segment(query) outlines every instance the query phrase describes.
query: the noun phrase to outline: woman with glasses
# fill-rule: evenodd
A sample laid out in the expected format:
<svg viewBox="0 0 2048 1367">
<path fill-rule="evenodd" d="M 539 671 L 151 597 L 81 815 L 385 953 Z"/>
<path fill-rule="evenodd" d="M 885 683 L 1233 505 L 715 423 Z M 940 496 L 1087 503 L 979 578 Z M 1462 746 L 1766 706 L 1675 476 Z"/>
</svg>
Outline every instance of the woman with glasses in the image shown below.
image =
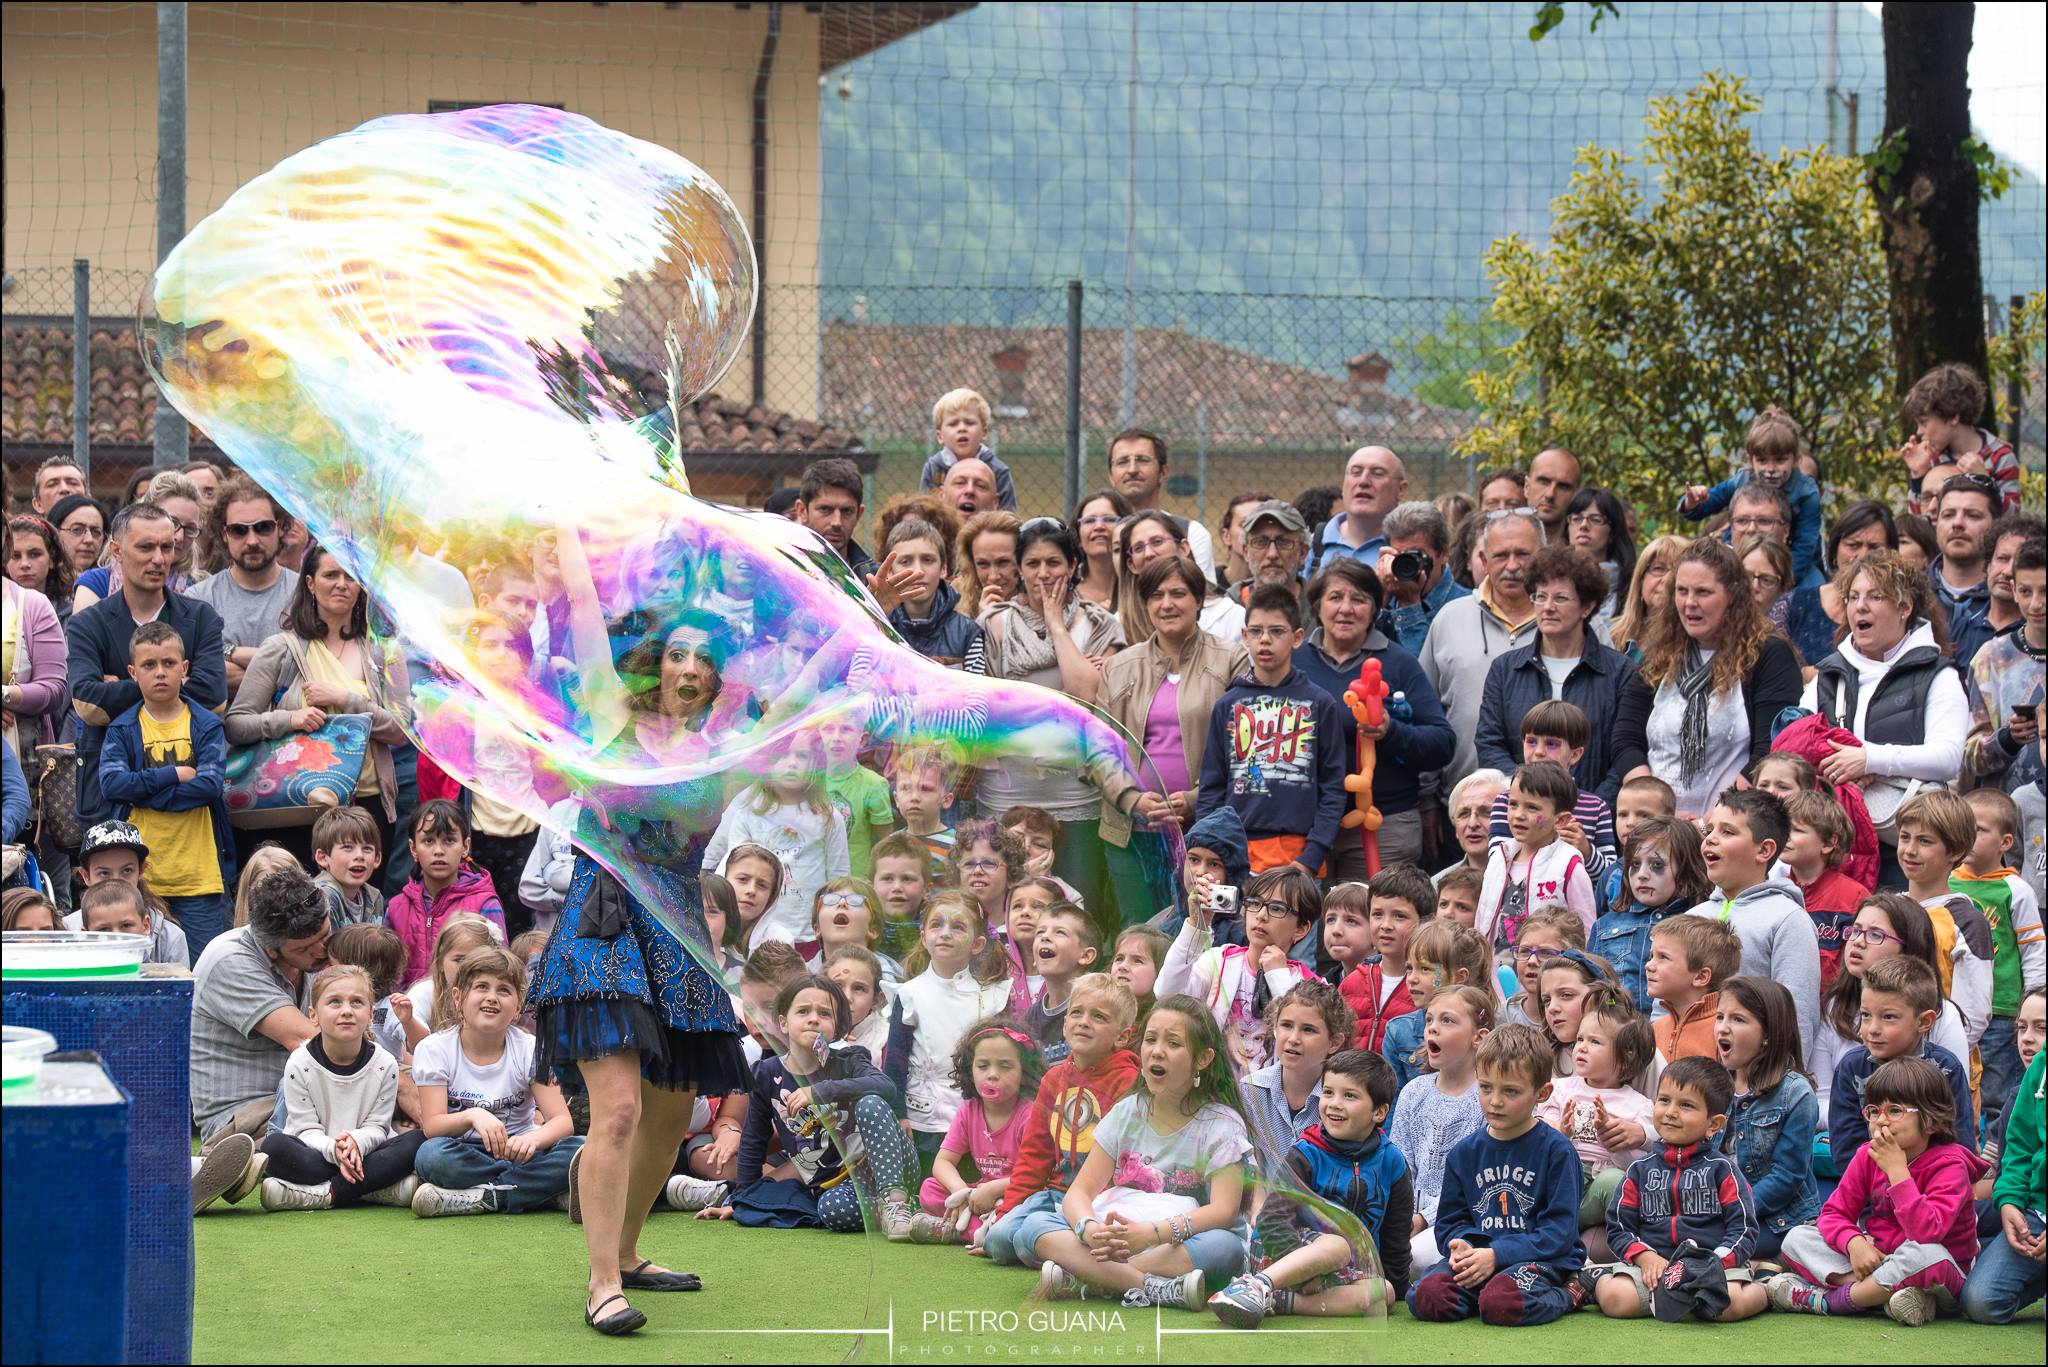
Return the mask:
<svg viewBox="0 0 2048 1367">
<path fill-rule="evenodd" d="M 1079 537 L 1059 519 L 1042 517 L 1025 522 L 1018 533 L 1021 595 L 983 614 L 987 676 L 1040 684 L 1092 705 L 1098 698 L 1103 662 L 1127 641 L 1112 611 L 1077 594 L 1076 589 L 1085 567 Z M 999 818 L 1015 805 L 1045 809 L 1062 823 L 1055 872 L 1083 893 L 1092 912 L 1107 880 L 1106 858 L 1096 828 L 1101 816 L 1101 793 L 1073 771 L 1047 772 L 1018 759 L 981 771 L 975 799 L 980 816 Z"/>
<path fill-rule="evenodd" d="M 55 529 L 58 545 L 70 572 L 62 610 L 67 619 L 70 611 L 70 586 L 74 586 L 78 576 L 98 564 L 107 542 L 107 516 L 99 502 L 85 495 L 72 495 L 60 500 L 48 511 L 47 522 Z"/>
<path fill-rule="evenodd" d="M 1119 606 L 1118 530 L 1131 513 L 1130 505 L 1119 493 L 1101 489 L 1082 498 L 1075 515 L 1074 526 L 1086 568 L 1076 587 L 1077 596 L 1115 612 Z"/>
<path fill-rule="evenodd" d="M 164 510 L 176 526 L 176 549 L 166 592 L 183 594 L 204 576 L 195 571 L 198 543 L 204 529 L 205 514 L 197 487 L 180 471 L 168 470 L 159 472 L 148 483 L 142 498 Z M 121 589 L 119 566 L 108 551 L 101 552 L 101 564 L 80 574 L 74 591 L 73 612 L 81 611 Z"/>
<path fill-rule="evenodd" d="M 1905 894 L 1879 892 L 1864 898 L 1853 923 L 1844 929 L 1841 969 L 1822 996 L 1821 1025 L 1815 1032 L 1812 1058 L 1808 1060 L 1821 1116 L 1827 1116 L 1833 1080 L 1841 1056 L 1860 1041 L 1863 979 L 1870 967 L 1883 960 L 1901 954 L 1921 960 L 1937 970 L 1935 933 L 1927 911 Z M 1967 1060 L 1969 1047 L 1962 1015 L 1952 1000 L 1944 999 L 1928 1041 Z"/>
<path fill-rule="evenodd" d="M 1150 508 L 1124 521 L 1118 532 L 1118 549 L 1121 566 L 1119 619 L 1128 641 L 1134 644 L 1146 638 L 1154 629 L 1148 608 L 1135 588 L 1136 578 L 1155 561 L 1175 556 L 1193 557 L 1186 521 L 1169 512 Z M 1200 601 L 1199 629 L 1226 642 L 1235 642 L 1243 628 L 1244 608 L 1222 591 L 1211 591 Z"/>
<path fill-rule="evenodd" d="M 1610 638 L 1615 647 L 1639 662 L 1641 657 L 1641 643 L 1648 630 L 1650 619 L 1669 597 L 1672 576 L 1679 557 L 1691 543 L 1684 538 L 1667 534 L 1655 537 L 1642 548 L 1636 560 L 1617 614 L 1611 626 Z"/>
<path fill-rule="evenodd" d="M 1846 617 L 1841 596 L 1830 581 L 1818 585 L 1794 588 L 1784 598 L 1783 630 L 1799 652 L 1809 680 L 1817 663 L 1833 652 Z M 1899 533 L 1889 507 L 1877 500 L 1864 500 L 1848 506 L 1831 524 L 1825 542 L 1825 565 L 1832 573 L 1876 550 L 1899 550 Z"/>
<path fill-rule="evenodd" d="M 1787 628 L 1787 593 L 1792 584 L 1793 562 L 1789 548 L 1777 537 L 1751 536 L 1737 541 L 1736 549 L 1756 603 L 1772 626 L 1789 639 Z"/>
<path fill-rule="evenodd" d="M 1803 703 L 1864 742 L 1839 747 L 1815 766 L 1831 784 L 1860 783 L 1879 834 L 1879 887 L 1902 890 L 1907 884 L 1896 860 L 1896 831 L 1887 829 L 1899 805 L 1926 787 L 1950 783 L 1962 771 L 1965 741 L 1976 721 L 1961 671 L 1950 656 L 1946 626 L 1926 575 L 1914 573 L 1897 554 L 1880 550 L 1837 572 L 1835 586 L 1843 601 L 1848 631 L 1840 646 L 1817 666 L 1816 677 L 1807 687 Z"/>
<path fill-rule="evenodd" d="M 1605 630 L 1621 607 L 1621 597 L 1632 580 L 1637 556 L 1634 537 L 1629 528 L 1626 508 L 1612 492 L 1602 488 L 1582 488 L 1573 498 L 1566 515 L 1566 536 L 1572 548 L 1589 557 L 1605 572 L 1609 586 L 1593 617 L 1594 625 Z"/>
</svg>

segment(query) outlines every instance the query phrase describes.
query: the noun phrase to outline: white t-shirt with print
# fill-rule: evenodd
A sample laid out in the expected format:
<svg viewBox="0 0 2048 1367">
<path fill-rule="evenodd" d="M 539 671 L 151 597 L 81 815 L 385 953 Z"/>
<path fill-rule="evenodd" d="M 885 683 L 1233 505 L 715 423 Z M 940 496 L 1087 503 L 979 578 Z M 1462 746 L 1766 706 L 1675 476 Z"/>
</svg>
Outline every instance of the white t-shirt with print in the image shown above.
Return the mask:
<svg viewBox="0 0 2048 1367">
<path fill-rule="evenodd" d="M 532 1085 L 536 1041 L 531 1034 L 515 1026 L 509 1031 L 501 1057 L 494 1064 L 479 1064 L 469 1058 L 460 1047 L 460 1026 L 439 1031 L 421 1042 L 414 1051 L 413 1073 L 416 1086 L 446 1086 L 450 1114 L 482 1106 L 503 1123 L 509 1136 L 521 1135 L 535 1128 L 535 1109 Z"/>
<path fill-rule="evenodd" d="M 1234 1110 L 1216 1102 L 1206 1104 L 1180 1128 L 1167 1135 L 1156 1134 L 1150 1122 L 1152 1099 L 1142 1091 L 1132 1093 L 1112 1107 L 1093 1132 L 1095 1149 L 1113 1156 L 1109 1185 L 1191 1198 L 1199 1205 L 1209 1202 L 1209 1177 L 1217 1171 L 1246 1162 L 1253 1149 L 1244 1119 Z"/>
</svg>

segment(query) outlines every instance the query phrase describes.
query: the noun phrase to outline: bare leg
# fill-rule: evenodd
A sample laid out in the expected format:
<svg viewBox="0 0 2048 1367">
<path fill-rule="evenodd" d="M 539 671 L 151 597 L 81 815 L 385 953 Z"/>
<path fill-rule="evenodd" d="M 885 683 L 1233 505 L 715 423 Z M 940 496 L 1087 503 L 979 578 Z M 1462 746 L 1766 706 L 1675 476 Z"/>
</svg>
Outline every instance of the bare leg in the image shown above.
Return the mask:
<svg viewBox="0 0 2048 1367">
<path fill-rule="evenodd" d="M 1610 1275 L 1601 1278 L 1596 1287 L 1596 1299 L 1601 1313 L 1611 1318 L 1636 1318 L 1642 1315 L 1640 1294 L 1632 1280 L 1626 1276 Z"/>
<path fill-rule="evenodd" d="M 1892 1293 L 1892 1288 L 1883 1285 L 1870 1278 L 1865 1278 L 1855 1282 L 1850 1289 L 1850 1300 L 1862 1309 L 1873 1309 L 1885 1305 Z"/>
<path fill-rule="evenodd" d="M 652 1087 L 642 1079 L 638 1095 L 641 1122 L 633 1138 L 630 1175 L 625 1196 L 625 1203 L 617 1244 L 620 1270 L 635 1268 L 642 1260 L 636 1244 L 653 1204 L 671 1174 L 694 1101 L 694 1093 L 669 1091 Z"/>
<path fill-rule="evenodd" d="M 578 1162 L 578 1190 L 590 1263 L 589 1306 L 593 1308 L 622 1290 L 618 1258 L 626 1213 L 630 1172 L 641 1111 L 640 1055 L 635 1051 L 578 1063 L 590 1099 L 591 1127 Z"/>
<path fill-rule="evenodd" d="M 1744 1283 L 1731 1282 L 1729 1286 L 1730 1306 L 1716 1319 L 1723 1323 L 1731 1323 L 1750 1318 L 1763 1312 L 1768 1306 L 1768 1295 L 1764 1284 L 1759 1281 Z"/>
</svg>

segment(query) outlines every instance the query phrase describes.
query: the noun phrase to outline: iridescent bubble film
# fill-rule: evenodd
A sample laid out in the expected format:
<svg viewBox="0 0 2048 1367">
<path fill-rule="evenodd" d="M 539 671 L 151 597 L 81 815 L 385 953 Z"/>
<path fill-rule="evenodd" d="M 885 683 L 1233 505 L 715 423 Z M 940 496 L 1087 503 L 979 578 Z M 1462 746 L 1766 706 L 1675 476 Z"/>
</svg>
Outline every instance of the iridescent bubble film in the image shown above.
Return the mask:
<svg viewBox="0 0 2048 1367">
<path fill-rule="evenodd" d="M 574 837 L 716 973 L 724 962 L 707 940 L 696 883 L 721 814 L 753 789 L 823 784 L 828 722 L 860 727 L 862 758 L 887 775 L 910 753 L 938 760 L 970 812 L 975 776 L 993 767 L 1086 777 L 1105 791 L 1163 787 L 1131 738 L 1099 713 L 1058 692 L 951 671 L 904 646 L 836 553 L 794 522 L 696 499 L 671 441 L 677 408 L 708 390 L 741 353 L 756 306 L 756 269 L 747 231 L 726 192 L 684 157 L 561 111 L 515 105 L 374 120 L 286 159 L 201 222 L 158 270 L 142 322 L 150 366 L 178 409 L 303 522 L 366 587 L 419 748 L 465 787 Z M 1109 879 L 1087 908 L 1104 933 L 1148 919 L 1177 894 L 1178 836 L 1139 829 L 1132 847 L 1159 876 L 1146 905 L 1118 906 Z M 534 624 L 477 608 L 499 565 L 530 563 L 542 603 Z M 554 804 L 569 796 L 582 804 L 573 822 Z"/>
</svg>

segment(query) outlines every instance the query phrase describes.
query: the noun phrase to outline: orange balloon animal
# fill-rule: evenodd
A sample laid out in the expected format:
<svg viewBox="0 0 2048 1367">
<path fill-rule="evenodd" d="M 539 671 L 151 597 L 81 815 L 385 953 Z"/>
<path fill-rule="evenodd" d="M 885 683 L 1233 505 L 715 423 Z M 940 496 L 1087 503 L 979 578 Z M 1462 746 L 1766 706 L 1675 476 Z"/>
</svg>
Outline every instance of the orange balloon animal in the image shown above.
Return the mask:
<svg viewBox="0 0 2048 1367">
<path fill-rule="evenodd" d="M 1369 657 L 1362 666 L 1358 680 L 1345 690 L 1343 701 L 1359 724 L 1357 771 L 1344 779 L 1345 790 L 1355 795 L 1355 809 L 1345 814 L 1340 824 L 1345 829 L 1361 828 L 1368 876 L 1378 873 L 1380 864 L 1376 833 L 1382 824 L 1383 814 L 1373 805 L 1372 786 L 1376 763 L 1376 741 L 1366 734 L 1367 729 L 1378 729 L 1385 720 L 1385 703 L 1390 691 L 1382 678 L 1381 661 Z"/>
</svg>

